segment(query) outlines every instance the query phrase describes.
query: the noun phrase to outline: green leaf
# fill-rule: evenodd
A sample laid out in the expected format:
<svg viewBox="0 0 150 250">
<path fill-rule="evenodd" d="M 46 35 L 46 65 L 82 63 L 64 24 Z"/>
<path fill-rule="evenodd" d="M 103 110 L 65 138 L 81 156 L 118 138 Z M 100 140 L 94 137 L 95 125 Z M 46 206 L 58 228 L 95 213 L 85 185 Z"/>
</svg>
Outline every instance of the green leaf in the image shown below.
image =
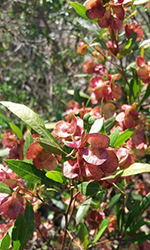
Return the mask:
<svg viewBox="0 0 150 250">
<path fill-rule="evenodd" d="M 115 117 L 110 117 L 112 118 L 107 119 L 104 124 L 104 128 L 105 128 L 107 134 L 110 134 L 110 130 L 111 130 L 115 123 Z"/>
<path fill-rule="evenodd" d="M 8 155 L 8 154 L 10 150 L 11 149 L 8 148 L 0 150 L 0 157 L 4 157 L 4 156 Z"/>
<path fill-rule="evenodd" d="M 0 113 L 0 117 L 5 123 L 9 124 L 9 122 L 8 118 L 4 115 Z"/>
<path fill-rule="evenodd" d="M 82 28 L 85 28 L 91 31 L 95 34 L 98 35 L 99 33 L 97 29 L 93 27 L 89 21 L 78 17 L 77 18 L 76 17 L 74 21 L 76 21 L 80 24 Z"/>
<path fill-rule="evenodd" d="M 0 193 L 12 194 L 13 190 L 8 186 L 4 183 L 0 181 Z"/>
<path fill-rule="evenodd" d="M 104 180 L 111 179 L 117 177 L 125 177 L 134 175 L 143 173 L 150 172 L 150 164 L 144 163 L 135 163 L 133 164 L 129 167 L 127 169 L 116 171 L 117 172 L 113 175 L 106 177 L 105 177 L 100 180 Z"/>
<path fill-rule="evenodd" d="M 24 105 L 23 104 L 11 103 L 13 102 L 2 101 L 0 103 L 6 107 L 17 116 L 24 122 L 28 125 L 36 132 L 42 136 L 48 138 L 49 138 L 48 131 L 46 132 L 45 126 L 42 120 L 40 119 L 36 113 Z"/>
<path fill-rule="evenodd" d="M 150 96 L 150 85 L 148 85 L 147 89 L 143 97 L 139 103 L 138 104 L 139 108 L 143 102 Z"/>
<path fill-rule="evenodd" d="M 19 245 L 21 245 L 20 246 L 19 250 L 23 250 L 25 247 L 27 243 L 31 237 L 33 233 L 35 225 L 34 216 L 33 208 L 31 204 L 32 203 L 27 202 L 25 212 L 25 216 L 23 216 L 20 212 L 19 214 L 14 225 L 14 227 L 12 232 L 13 250 L 15 245 L 15 247 Z"/>
<path fill-rule="evenodd" d="M 79 231 L 77 235 L 77 236 L 80 240 L 83 246 L 83 249 L 86 250 L 87 249 L 88 241 L 88 231 L 86 225 L 84 223 L 80 223 L 82 224 L 79 224 Z"/>
<path fill-rule="evenodd" d="M 88 196 L 93 196 L 97 194 L 100 189 L 100 187 L 99 183 L 94 182 L 90 181 L 91 182 L 83 182 L 77 186 L 79 190 L 83 195 Z"/>
<path fill-rule="evenodd" d="M 94 124 L 91 126 L 89 133 L 95 133 L 100 132 L 100 131 L 103 125 L 104 121 L 104 119 L 102 118 L 95 120 Z"/>
<path fill-rule="evenodd" d="M 10 127 L 17 136 L 18 136 L 18 137 L 20 141 L 23 137 L 23 136 L 22 132 L 20 128 L 14 124 L 9 122 L 9 125 Z"/>
<path fill-rule="evenodd" d="M 28 241 L 31 237 L 33 233 L 35 226 L 34 214 L 33 207 L 31 203 L 27 201 L 26 206 L 24 218 L 25 218 L 26 224 L 27 226 L 25 231 L 24 229 L 24 245 L 23 243 L 24 247 Z"/>
<path fill-rule="evenodd" d="M 75 84 L 74 91 L 74 100 L 79 103 L 80 109 L 82 107 L 82 103 L 81 98 L 79 93 L 78 86 L 79 85 Z"/>
<path fill-rule="evenodd" d="M 5 161 L 7 165 L 10 169 L 11 169 L 18 175 L 22 178 L 32 182 L 34 184 L 44 184 L 49 186 L 50 184 L 50 180 L 45 176 L 45 172 L 36 168 L 35 166 L 26 162 L 17 160 L 7 160 Z"/>
<path fill-rule="evenodd" d="M 131 104 L 135 102 L 135 98 L 136 98 L 138 93 L 139 93 L 141 82 L 137 75 L 137 73 L 136 69 L 132 68 L 131 68 L 133 76 L 129 84 L 129 96 L 130 102 Z"/>
<path fill-rule="evenodd" d="M 42 147 L 49 152 L 55 154 L 66 154 L 63 150 L 59 145 L 60 144 L 55 143 L 54 141 L 49 138 L 48 139 L 46 138 L 36 138 L 36 141 L 39 142 L 39 143 L 41 146 Z"/>
<path fill-rule="evenodd" d="M 53 180 L 54 181 L 61 183 L 63 183 L 63 176 L 61 172 L 55 171 L 50 171 L 46 173 L 46 175 L 48 178 Z"/>
<path fill-rule="evenodd" d="M 150 239 L 150 234 L 146 234 L 145 232 L 139 232 L 139 233 L 135 235 L 128 239 L 130 240 L 130 241 L 136 244 L 140 244 Z"/>
<path fill-rule="evenodd" d="M 113 133 L 111 133 L 109 137 L 110 139 L 110 147 L 113 147 L 118 137 L 120 131 L 120 127 L 118 126 Z"/>
<path fill-rule="evenodd" d="M 10 242 L 10 237 L 8 233 L 6 233 L 1 242 L 1 248 L 0 249 L 3 250 L 9 250 Z"/>
<path fill-rule="evenodd" d="M 128 139 L 129 139 L 132 134 L 133 133 L 135 128 L 129 128 L 131 129 L 126 129 L 123 133 L 119 135 L 116 141 L 113 146 L 115 147 L 119 146 Z"/>
<path fill-rule="evenodd" d="M 125 211 L 123 207 L 121 210 L 120 208 L 117 214 L 117 222 L 119 230 L 122 231 L 123 225 L 124 225 Z"/>
<path fill-rule="evenodd" d="M 32 160 L 28 160 L 26 157 L 26 153 L 28 148 L 34 141 L 32 136 L 30 132 L 28 131 L 25 138 L 24 149 L 23 150 L 24 156 L 24 160 L 29 163 L 32 163 Z"/>
<path fill-rule="evenodd" d="M 92 200 L 92 198 L 89 198 L 80 205 L 76 214 L 76 223 L 78 223 L 84 218 L 88 211 Z"/>
<path fill-rule="evenodd" d="M 121 196 L 120 192 L 119 194 L 114 195 L 111 199 L 107 205 L 106 209 L 107 207 L 107 209 L 112 207 L 117 203 Z"/>
<path fill-rule="evenodd" d="M 133 33 L 127 41 L 125 46 L 124 46 L 123 50 L 120 51 L 117 55 L 117 57 L 122 57 L 127 55 L 131 53 L 131 48 L 132 46 L 135 42 L 137 38 L 137 33 Z"/>
<path fill-rule="evenodd" d="M 106 230 L 108 226 L 109 222 L 109 218 L 105 218 L 102 222 L 100 226 L 99 231 L 94 240 L 92 243 L 95 244 L 103 234 Z"/>
<path fill-rule="evenodd" d="M 92 20 L 88 18 L 86 14 L 87 10 L 85 7 L 85 6 L 82 5 L 82 4 L 74 2 L 70 2 L 72 6 L 77 13 L 78 14 L 85 19 L 86 19 L 92 22 L 97 22 L 97 19 Z"/>
</svg>

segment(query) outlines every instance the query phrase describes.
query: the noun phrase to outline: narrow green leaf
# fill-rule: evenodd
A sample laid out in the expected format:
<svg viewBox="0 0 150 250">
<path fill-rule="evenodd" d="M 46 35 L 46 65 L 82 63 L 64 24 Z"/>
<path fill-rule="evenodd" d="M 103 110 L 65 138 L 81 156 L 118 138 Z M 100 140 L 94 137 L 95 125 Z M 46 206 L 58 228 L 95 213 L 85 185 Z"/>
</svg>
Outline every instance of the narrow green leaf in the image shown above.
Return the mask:
<svg viewBox="0 0 150 250">
<path fill-rule="evenodd" d="M 77 235 L 77 236 L 80 240 L 83 246 L 83 249 L 86 250 L 87 249 L 88 241 L 88 231 L 86 225 L 83 223 L 82 222 L 79 226 L 79 231 Z"/>
<path fill-rule="evenodd" d="M 48 139 L 46 138 L 36 138 L 36 141 L 39 142 L 40 145 L 49 152 L 55 154 L 66 154 L 59 145 L 60 144 L 55 143 L 54 141 L 49 138 Z"/>
<path fill-rule="evenodd" d="M 112 118 L 107 119 L 104 124 L 104 128 L 105 128 L 107 134 L 110 134 L 110 130 L 111 130 L 115 123 L 115 117 L 110 117 Z"/>
<path fill-rule="evenodd" d="M 8 233 L 6 233 L 1 242 L 1 248 L 0 249 L 3 250 L 9 250 L 10 242 L 10 237 Z"/>
<path fill-rule="evenodd" d="M 81 98 L 79 93 L 78 86 L 79 85 L 75 84 L 74 91 L 74 100 L 79 103 L 80 109 L 82 107 L 82 103 Z"/>
<path fill-rule="evenodd" d="M 106 209 L 107 207 L 107 209 L 112 207 L 117 203 L 121 196 L 120 192 L 119 194 L 114 195 L 111 199 L 107 205 Z"/>
<path fill-rule="evenodd" d="M 29 163 L 32 163 L 32 160 L 28 160 L 26 157 L 26 153 L 28 148 L 34 141 L 32 136 L 30 132 L 28 131 L 25 138 L 24 149 L 23 150 L 24 156 L 24 160 Z"/>
<path fill-rule="evenodd" d="M 61 183 L 63 183 L 63 176 L 61 172 L 55 171 L 50 171 L 46 173 L 46 175 L 48 178 L 53 180 L 54 181 Z"/>
<path fill-rule="evenodd" d="M 0 113 L 0 117 L 5 123 L 9 124 L 9 122 L 8 118 L 4 115 Z"/>
<path fill-rule="evenodd" d="M 79 3 L 74 2 L 70 2 L 72 6 L 77 13 L 78 14 L 82 17 L 92 22 L 97 22 L 97 19 L 92 20 L 88 18 L 86 14 L 87 10 L 84 5 L 83 5 Z"/>
<path fill-rule="evenodd" d="M 139 232 L 139 233 L 135 235 L 130 238 L 129 237 L 129 241 L 130 241 L 136 244 L 140 244 L 150 239 L 150 234 L 146 234 L 145 232 Z"/>
<path fill-rule="evenodd" d="M 110 139 L 110 147 L 113 147 L 118 137 L 120 131 L 120 127 L 118 126 L 113 133 L 111 133 L 109 137 Z"/>
<path fill-rule="evenodd" d="M 8 186 L 4 183 L 0 181 L 0 193 L 12 194 L 13 190 Z"/>
<path fill-rule="evenodd" d="M 79 190 L 83 195 L 88 196 L 93 196 L 97 194 L 100 189 L 101 185 L 100 187 L 99 183 L 94 182 L 90 181 L 91 182 L 83 182 L 77 186 Z"/>
<path fill-rule="evenodd" d="M 106 230 L 108 226 L 109 222 L 109 218 L 105 218 L 102 222 L 100 226 L 99 231 L 94 240 L 92 243 L 95 244 L 103 234 Z"/>
<path fill-rule="evenodd" d="M 116 141 L 113 146 L 115 147 L 119 146 L 128 139 L 129 139 L 129 138 L 132 134 L 133 133 L 135 128 L 130 128 L 132 129 L 126 129 L 123 133 L 119 135 Z"/>
<path fill-rule="evenodd" d="M 34 111 L 33 111 L 24 105 L 23 104 L 19 104 L 5 101 L 0 102 L 0 103 L 6 107 L 17 116 L 24 122 L 28 125 L 36 132 L 42 136 L 48 138 L 49 138 L 48 134 L 49 133 L 45 131 L 45 126 L 43 122 Z"/>
<path fill-rule="evenodd" d="M 141 100 L 138 104 L 139 108 L 143 102 L 150 96 L 150 85 L 148 85 L 147 89 L 144 95 Z"/>
<path fill-rule="evenodd" d="M 121 210 L 120 208 L 117 214 L 117 222 L 119 230 L 122 231 L 123 225 L 124 225 L 125 211 L 123 207 Z"/>
<path fill-rule="evenodd" d="M 84 218 L 88 211 L 92 200 L 92 198 L 90 198 L 85 201 L 80 205 L 76 214 L 76 222 L 78 223 Z"/>
<path fill-rule="evenodd" d="M 7 165 L 10 169 L 11 169 L 18 175 L 22 178 L 32 182 L 34 184 L 44 184 L 49 186 L 51 182 L 50 181 L 45 175 L 45 172 L 36 168 L 34 165 L 27 163 L 23 161 L 15 160 L 7 160 L 5 161 Z"/>
<path fill-rule="evenodd" d="M 22 132 L 20 128 L 14 124 L 9 122 L 9 125 L 10 127 L 13 131 L 18 137 L 20 140 L 24 137 L 23 136 Z"/>
</svg>

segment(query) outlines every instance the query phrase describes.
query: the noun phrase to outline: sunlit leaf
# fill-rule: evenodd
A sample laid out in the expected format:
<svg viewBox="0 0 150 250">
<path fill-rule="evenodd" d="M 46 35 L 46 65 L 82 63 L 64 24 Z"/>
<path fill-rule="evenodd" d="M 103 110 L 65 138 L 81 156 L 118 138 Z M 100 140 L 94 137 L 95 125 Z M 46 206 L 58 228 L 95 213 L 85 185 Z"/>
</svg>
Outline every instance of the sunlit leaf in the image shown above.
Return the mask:
<svg viewBox="0 0 150 250">
<path fill-rule="evenodd" d="M 100 226 L 99 231 L 94 240 L 92 243 L 95 244 L 103 234 L 106 230 L 108 226 L 109 222 L 109 218 L 105 218 L 102 222 Z"/>
<path fill-rule="evenodd" d="M 113 147 L 118 137 L 120 131 L 120 127 L 118 126 L 113 133 L 111 133 L 109 137 L 110 139 L 110 147 Z"/>
<path fill-rule="evenodd" d="M 119 135 L 116 141 L 113 146 L 115 147 L 119 146 L 128 139 L 129 139 L 132 134 L 133 133 L 135 128 L 130 128 L 132 129 L 126 129 L 123 133 Z"/>
<path fill-rule="evenodd" d="M 86 7 L 81 4 L 76 2 L 70 2 L 72 6 L 77 13 L 77 14 L 86 19 L 92 22 L 97 22 L 97 19 L 92 20 L 88 18 L 86 14 L 87 10 L 88 9 L 84 8 Z"/>
<path fill-rule="evenodd" d="M 36 138 L 36 141 L 39 142 L 39 143 L 41 146 L 42 147 L 49 152 L 55 154 L 65 154 L 65 153 L 59 145 L 60 144 L 55 143 L 54 141 L 49 138 L 48 139 L 46 138 Z"/>
<path fill-rule="evenodd" d="M 100 131 L 103 125 L 104 121 L 104 119 L 102 118 L 95 120 L 94 124 L 92 125 L 90 130 L 89 133 L 96 133 Z"/>
<path fill-rule="evenodd" d="M 28 125 L 36 132 L 42 136 L 48 138 L 49 138 L 48 132 L 45 131 L 45 126 L 43 122 L 34 111 L 33 111 L 26 106 L 22 104 L 12 103 L 13 102 L 2 101 L 0 103 L 6 107 L 17 116 L 24 122 Z"/>
<path fill-rule="evenodd" d="M 114 178 L 119 176 L 121 177 L 125 177 L 134 175 L 143 173 L 150 172 L 150 164 L 144 163 L 135 163 L 133 164 L 129 167 L 127 169 L 116 171 L 117 172 L 113 175 L 106 177 L 105 177 L 100 180 L 105 180 Z"/>
<path fill-rule="evenodd" d="M 13 190 L 8 186 L 4 183 L 0 181 L 0 193 L 12 194 Z"/>
<path fill-rule="evenodd" d="M 7 165 L 10 169 L 11 169 L 18 175 L 22 178 L 32 182 L 34 184 L 38 183 L 39 184 L 51 185 L 49 184 L 51 183 L 50 180 L 45 176 L 45 172 L 38 169 L 33 165 L 23 161 L 15 160 L 7 160 L 5 161 Z"/>
<path fill-rule="evenodd" d="M 48 178 L 60 183 L 63 183 L 63 176 L 61 172 L 55 171 L 50 171 L 46 173 L 46 175 Z"/>
<path fill-rule="evenodd" d="M 1 243 L 0 249 L 3 250 L 7 250 L 11 248 L 9 248 L 10 244 L 10 235 L 7 233 L 6 233 L 1 242 Z"/>
<path fill-rule="evenodd" d="M 90 198 L 85 201 L 80 205 L 76 214 L 76 222 L 78 223 L 84 218 L 88 211 L 92 200 L 92 198 Z"/>
<path fill-rule="evenodd" d="M 20 128 L 14 124 L 9 122 L 9 125 L 10 127 L 20 140 L 23 138 L 23 134 Z"/>
</svg>

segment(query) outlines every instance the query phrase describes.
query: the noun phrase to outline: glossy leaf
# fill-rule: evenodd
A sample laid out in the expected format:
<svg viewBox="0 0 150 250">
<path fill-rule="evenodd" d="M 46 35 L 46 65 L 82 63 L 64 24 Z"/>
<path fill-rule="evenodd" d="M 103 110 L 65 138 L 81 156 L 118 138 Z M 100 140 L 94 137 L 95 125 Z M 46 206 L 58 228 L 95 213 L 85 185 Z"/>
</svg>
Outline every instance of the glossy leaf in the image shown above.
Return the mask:
<svg viewBox="0 0 150 250">
<path fill-rule="evenodd" d="M 42 147 L 49 152 L 55 154 L 65 154 L 65 153 L 59 145 L 60 144 L 55 143 L 54 141 L 49 138 L 48 139 L 46 138 L 36 138 L 36 141 L 39 142 L 39 143 L 41 146 Z"/>
<path fill-rule="evenodd" d="M 134 132 L 134 128 L 130 128 L 132 129 L 126 129 L 123 133 L 119 135 L 116 141 L 113 146 L 116 147 L 120 146 L 120 145 L 128 139 L 129 139 L 133 132 Z"/>
<path fill-rule="evenodd" d="M 0 181 L 0 193 L 12 194 L 13 190 L 8 186 L 4 183 Z"/>
<path fill-rule="evenodd" d="M 26 106 L 22 104 L 12 103 L 13 102 L 2 101 L 0 103 L 6 107 L 17 116 L 24 122 L 28 125 L 36 132 L 42 136 L 48 138 L 49 138 L 48 132 L 45 131 L 45 126 L 43 122 L 34 111 L 33 111 Z"/>
<path fill-rule="evenodd" d="M 109 137 L 110 139 L 110 147 L 113 147 L 118 137 L 120 131 L 120 127 L 118 126 L 113 133 L 111 133 Z"/>
<path fill-rule="evenodd" d="M 23 136 L 21 129 L 19 127 L 12 123 L 9 123 L 9 125 L 10 127 L 20 140 L 24 137 Z"/>
<path fill-rule="evenodd" d="M 143 173 L 150 172 L 150 164 L 144 163 L 135 163 L 133 164 L 129 167 L 127 169 L 116 171 L 117 172 L 113 175 L 106 177 L 105 177 L 100 180 L 105 180 L 114 178 L 119 176 L 121 177 L 125 177 L 134 175 Z"/>
<path fill-rule="evenodd" d="M 11 169 L 18 175 L 22 178 L 32 182 L 34 184 L 44 184 L 49 186 L 51 182 L 50 181 L 45 175 L 45 172 L 38 169 L 33 165 L 25 162 L 24 161 L 14 160 L 7 160 L 5 161 L 7 165 L 10 169 Z"/>
<path fill-rule="evenodd" d="M 95 120 L 94 124 L 91 126 L 89 133 L 96 133 L 100 131 L 102 127 L 104 122 L 103 118 L 102 118 Z"/>
<path fill-rule="evenodd" d="M 10 235 L 7 233 L 6 233 L 1 242 L 1 244 L 0 249 L 3 250 L 9 250 L 10 242 Z"/>
<path fill-rule="evenodd" d="M 100 189 L 100 187 L 99 183 L 90 181 L 91 182 L 82 182 L 82 183 L 78 185 L 78 188 L 81 193 L 86 196 L 93 196 L 97 194 L 97 193 Z"/>
<path fill-rule="evenodd" d="M 4 157 L 4 156 L 8 155 L 8 154 L 10 150 L 10 149 L 7 148 L 5 149 L 0 150 L 0 157 Z"/>
<path fill-rule="evenodd" d="M 105 218 L 102 222 L 100 226 L 99 231 L 94 240 L 93 243 L 94 245 L 96 243 L 106 230 L 108 226 L 109 222 L 109 219 L 107 218 Z"/>
<path fill-rule="evenodd" d="M 76 214 L 76 222 L 78 223 L 84 218 L 88 211 L 92 200 L 92 198 L 90 198 L 85 201 L 80 205 Z"/>
<path fill-rule="evenodd" d="M 50 171 L 46 173 L 46 176 L 50 179 L 57 182 L 62 183 L 63 183 L 63 176 L 61 172 L 55 171 Z"/>
<path fill-rule="evenodd" d="M 86 19 L 92 22 L 97 22 L 97 19 L 92 20 L 88 18 L 86 14 L 87 10 L 88 9 L 84 8 L 86 7 L 81 4 L 76 2 L 70 2 L 72 6 L 77 13 L 77 14 Z"/>
</svg>

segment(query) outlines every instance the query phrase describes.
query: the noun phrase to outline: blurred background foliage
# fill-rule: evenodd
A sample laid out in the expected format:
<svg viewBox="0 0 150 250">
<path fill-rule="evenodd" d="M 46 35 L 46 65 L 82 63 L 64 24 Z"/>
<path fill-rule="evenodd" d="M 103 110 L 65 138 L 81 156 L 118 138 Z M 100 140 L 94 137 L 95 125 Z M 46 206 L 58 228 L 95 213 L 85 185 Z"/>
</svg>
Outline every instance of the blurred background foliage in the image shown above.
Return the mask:
<svg viewBox="0 0 150 250">
<path fill-rule="evenodd" d="M 61 113 L 66 110 L 66 104 L 73 97 L 68 94 L 68 89 L 74 89 L 76 82 L 81 90 L 85 91 L 87 87 L 88 77 L 82 77 L 82 65 L 84 58 L 80 57 L 76 52 L 79 40 L 88 37 L 89 41 L 98 36 L 100 28 L 97 29 L 97 24 L 91 23 L 79 17 L 72 8 L 69 0 L 1 0 L 0 3 L 0 99 L 25 104 L 40 114 L 46 119 L 51 120 L 60 119 Z M 150 29 L 149 23 L 150 21 L 150 13 L 144 9 L 142 4 L 136 9 L 138 15 L 133 15 L 134 21 L 139 15 L 140 23 L 144 26 L 145 36 L 147 40 Z M 127 63 L 130 63 L 130 59 L 137 56 L 132 54 Z M 83 0 L 78 0 L 77 3 L 84 3 Z M 133 6 L 133 13 L 135 10 L 135 6 Z"/>
</svg>

